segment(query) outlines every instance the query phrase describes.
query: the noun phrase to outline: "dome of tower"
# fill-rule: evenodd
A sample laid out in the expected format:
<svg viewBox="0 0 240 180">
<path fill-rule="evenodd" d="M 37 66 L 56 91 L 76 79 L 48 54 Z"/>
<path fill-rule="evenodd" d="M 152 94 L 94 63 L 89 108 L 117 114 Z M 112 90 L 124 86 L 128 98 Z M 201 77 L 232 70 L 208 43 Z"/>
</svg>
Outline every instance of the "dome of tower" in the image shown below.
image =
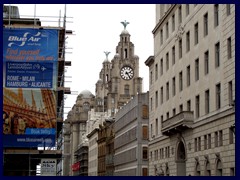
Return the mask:
<svg viewBox="0 0 240 180">
<path fill-rule="evenodd" d="M 78 96 L 78 97 L 85 98 L 92 98 L 94 95 L 88 90 L 83 90 Z"/>
<path fill-rule="evenodd" d="M 114 57 L 115 58 L 119 58 L 120 56 L 117 52 Z"/>
<path fill-rule="evenodd" d="M 99 83 L 103 83 L 102 79 L 100 79 L 96 82 Z"/>
<path fill-rule="evenodd" d="M 123 34 L 129 34 L 129 32 L 125 29 L 120 33 Z"/>
</svg>

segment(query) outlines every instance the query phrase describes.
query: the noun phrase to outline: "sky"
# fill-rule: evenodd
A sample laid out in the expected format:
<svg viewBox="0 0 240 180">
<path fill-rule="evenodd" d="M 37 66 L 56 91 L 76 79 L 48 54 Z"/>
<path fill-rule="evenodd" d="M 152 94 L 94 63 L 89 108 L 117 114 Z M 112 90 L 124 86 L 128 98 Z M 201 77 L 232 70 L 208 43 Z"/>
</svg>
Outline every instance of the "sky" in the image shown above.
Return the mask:
<svg viewBox="0 0 240 180">
<path fill-rule="evenodd" d="M 102 67 L 102 63 L 106 58 L 104 51 L 110 52 L 107 58 L 111 61 L 116 53 L 116 47 L 120 39 L 120 34 L 124 28 L 121 22 L 126 20 L 129 23 L 126 28 L 131 36 L 131 40 L 135 47 L 135 55 L 139 56 L 139 76 L 143 78 L 143 93 L 149 90 L 149 75 L 148 68 L 144 63 L 150 55 L 154 55 L 153 46 L 153 36 L 152 31 L 155 26 L 155 4 L 66 4 L 66 14 L 67 20 L 65 29 L 73 31 L 73 35 L 67 35 L 66 44 L 66 61 L 71 61 L 72 65 L 67 67 L 65 73 L 65 87 L 71 87 L 72 95 L 65 95 L 64 119 L 66 119 L 68 113 L 76 102 L 77 95 L 78 95 L 84 90 L 90 90 L 95 96 L 95 85 L 99 78 L 99 74 Z M 59 16 L 64 17 L 65 8 L 65 4 L 11 4 L 19 6 L 19 13 L 21 18 L 36 17 L 40 19 L 42 23 L 42 26 L 59 26 Z"/>
</svg>

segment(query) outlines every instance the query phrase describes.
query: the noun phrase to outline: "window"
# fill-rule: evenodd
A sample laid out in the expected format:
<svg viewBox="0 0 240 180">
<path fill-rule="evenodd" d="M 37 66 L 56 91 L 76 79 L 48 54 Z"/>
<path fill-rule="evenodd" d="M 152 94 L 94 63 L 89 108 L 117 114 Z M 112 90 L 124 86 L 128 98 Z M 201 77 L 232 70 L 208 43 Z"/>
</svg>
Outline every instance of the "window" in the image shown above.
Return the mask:
<svg viewBox="0 0 240 180">
<path fill-rule="evenodd" d="M 205 93 L 205 112 L 207 115 L 210 111 L 210 95 L 209 90 L 206 90 Z"/>
<path fill-rule="evenodd" d="M 170 99 L 169 98 L 169 82 L 167 82 L 166 85 L 166 100 Z"/>
<path fill-rule="evenodd" d="M 167 53 L 166 56 L 166 71 L 168 71 L 169 67 L 169 53 Z"/>
<path fill-rule="evenodd" d="M 179 42 L 179 59 L 183 58 L 182 57 L 182 39 L 180 39 Z"/>
<path fill-rule="evenodd" d="M 124 88 L 125 95 L 129 95 L 130 91 L 129 93 L 129 85 L 125 85 Z"/>
<path fill-rule="evenodd" d="M 226 13 L 228 17 L 231 13 L 231 9 L 230 4 L 226 4 Z"/>
<path fill-rule="evenodd" d="M 201 151 L 201 137 L 198 137 L 198 150 Z"/>
<path fill-rule="evenodd" d="M 188 16 L 190 11 L 189 10 L 189 4 L 186 4 L 186 16 Z"/>
<path fill-rule="evenodd" d="M 190 32 L 189 30 L 186 34 L 186 52 L 189 52 L 190 50 Z"/>
<path fill-rule="evenodd" d="M 175 63 L 175 46 L 173 46 L 172 49 L 172 65 L 176 64 Z"/>
<path fill-rule="evenodd" d="M 166 119 L 169 119 L 169 112 L 167 112 L 166 115 Z"/>
<path fill-rule="evenodd" d="M 221 105 L 221 86 L 222 85 L 218 84 L 216 86 L 216 109 L 220 109 Z"/>
<path fill-rule="evenodd" d="M 227 40 L 227 53 L 228 59 L 231 59 L 232 57 L 232 52 L 231 43 L 232 45 L 231 41 L 231 37 L 230 36 Z"/>
<path fill-rule="evenodd" d="M 194 150 L 196 153 L 197 149 L 197 138 L 195 138 L 194 141 Z"/>
<path fill-rule="evenodd" d="M 195 62 L 195 80 L 198 81 L 199 79 L 199 59 L 196 59 Z"/>
<path fill-rule="evenodd" d="M 229 82 L 228 83 L 228 93 L 229 105 L 231 105 L 232 107 L 233 103 L 233 94 L 232 81 L 231 81 Z"/>
<path fill-rule="evenodd" d="M 159 107 L 158 106 L 158 91 L 156 91 L 155 94 L 155 108 Z"/>
<path fill-rule="evenodd" d="M 208 149 L 207 148 L 207 135 L 204 135 L 204 150 Z"/>
<path fill-rule="evenodd" d="M 163 104 L 163 87 L 161 87 L 161 104 Z"/>
<path fill-rule="evenodd" d="M 211 170 L 209 161 L 207 161 L 205 167 L 205 176 L 211 176 Z"/>
<path fill-rule="evenodd" d="M 163 43 L 163 30 L 161 28 L 160 33 L 160 42 L 162 46 Z"/>
<path fill-rule="evenodd" d="M 172 95 L 175 96 L 176 92 L 176 84 L 175 77 L 173 77 L 172 80 Z"/>
<path fill-rule="evenodd" d="M 151 136 L 153 139 L 153 125 L 151 124 L 150 126 L 151 130 L 150 134 L 151 132 Z"/>
<path fill-rule="evenodd" d="M 219 6 L 220 5 L 216 4 L 214 6 L 214 25 L 216 28 L 219 24 Z"/>
<path fill-rule="evenodd" d="M 153 78 L 153 74 L 151 70 L 150 75 L 150 84 L 152 85 Z"/>
<path fill-rule="evenodd" d="M 182 9 L 181 5 L 178 9 L 178 13 L 179 25 L 182 23 Z"/>
<path fill-rule="evenodd" d="M 160 62 L 160 72 L 162 76 L 163 74 L 163 59 L 161 59 Z"/>
<path fill-rule="evenodd" d="M 177 115 L 176 114 L 176 109 L 174 107 L 173 112 L 173 116 Z"/>
<path fill-rule="evenodd" d="M 215 147 L 218 147 L 218 132 L 216 130 L 215 135 Z"/>
<path fill-rule="evenodd" d="M 190 86 L 190 64 L 187 68 L 187 86 Z"/>
<path fill-rule="evenodd" d="M 198 24 L 197 22 L 194 26 L 194 31 L 195 35 L 194 33 L 194 39 L 195 45 L 198 44 L 198 33 L 199 35 L 198 30 Z"/>
<path fill-rule="evenodd" d="M 148 168 L 142 168 L 142 176 L 148 176 Z"/>
<path fill-rule="evenodd" d="M 230 176 L 235 176 L 235 168 L 233 167 L 234 168 L 230 168 Z"/>
<path fill-rule="evenodd" d="M 183 105 L 181 105 L 183 104 L 179 105 L 179 112 L 182 112 L 183 110 Z"/>
<path fill-rule="evenodd" d="M 176 31 L 175 30 L 175 15 L 172 15 L 172 32 Z"/>
<path fill-rule="evenodd" d="M 182 91 L 183 89 L 183 83 L 182 76 L 182 72 L 180 72 L 179 75 L 179 91 Z"/>
<path fill-rule="evenodd" d="M 198 118 L 200 114 L 200 97 L 198 94 L 195 99 L 196 99 L 196 103 L 195 101 L 196 105 L 196 110 L 195 115 L 196 113 L 196 118 Z"/>
<path fill-rule="evenodd" d="M 187 111 L 191 111 L 191 100 L 188 100 L 187 103 Z"/>
<path fill-rule="evenodd" d="M 233 144 L 234 142 L 234 132 L 232 128 L 229 128 L 229 144 Z"/>
<path fill-rule="evenodd" d="M 153 110 L 152 107 L 153 99 L 151 97 L 150 102 L 150 106 L 151 112 Z"/>
<path fill-rule="evenodd" d="M 155 64 L 155 82 L 158 78 L 158 64 Z"/>
<path fill-rule="evenodd" d="M 142 151 L 143 153 L 143 159 L 146 160 L 148 159 L 148 148 L 147 147 L 143 147 Z"/>
<path fill-rule="evenodd" d="M 204 54 L 204 72 L 206 76 L 209 72 L 209 53 L 207 50 Z"/>
<path fill-rule="evenodd" d="M 158 119 L 159 118 L 155 119 L 155 133 L 157 137 L 158 134 Z"/>
<path fill-rule="evenodd" d="M 166 26 L 166 40 L 169 36 L 169 25 L 167 21 Z"/>
<path fill-rule="evenodd" d="M 200 171 L 201 173 L 200 169 L 200 165 L 198 161 L 196 164 L 195 174 L 196 176 L 200 176 L 201 175 Z"/>
<path fill-rule="evenodd" d="M 147 140 L 148 138 L 148 126 L 142 126 L 142 136 L 143 140 Z"/>
<path fill-rule="evenodd" d="M 208 134 L 208 149 L 211 149 L 211 134 Z"/>
<path fill-rule="evenodd" d="M 218 67 L 220 66 L 220 43 L 219 42 L 215 44 L 215 66 Z"/>
<path fill-rule="evenodd" d="M 207 36 L 208 34 L 208 16 L 207 12 L 204 16 L 204 36 Z"/>
</svg>

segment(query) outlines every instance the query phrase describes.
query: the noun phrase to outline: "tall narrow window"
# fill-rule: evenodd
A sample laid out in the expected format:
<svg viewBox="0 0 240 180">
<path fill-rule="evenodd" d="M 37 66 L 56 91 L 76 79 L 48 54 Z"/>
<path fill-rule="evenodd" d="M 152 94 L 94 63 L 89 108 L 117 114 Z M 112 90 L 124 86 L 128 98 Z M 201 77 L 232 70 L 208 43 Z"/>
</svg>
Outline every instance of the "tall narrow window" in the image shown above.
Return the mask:
<svg viewBox="0 0 240 180">
<path fill-rule="evenodd" d="M 179 105 L 179 112 L 182 112 L 183 110 L 183 104 Z"/>
<path fill-rule="evenodd" d="M 163 74 L 163 59 L 161 59 L 160 62 L 160 72 L 162 76 Z"/>
<path fill-rule="evenodd" d="M 169 67 L 169 53 L 167 53 L 166 56 L 166 71 L 168 71 Z"/>
<path fill-rule="evenodd" d="M 129 95 L 130 94 L 129 89 L 129 85 L 125 85 L 124 87 L 125 95 Z"/>
<path fill-rule="evenodd" d="M 174 107 L 173 112 L 173 116 L 177 115 L 176 114 L 176 109 Z"/>
<path fill-rule="evenodd" d="M 218 84 L 216 86 L 216 109 L 220 109 L 221 105 L 221 86 L 222 85 Z"/>
<path fill-rule="evenodd" d="M 232 45 L 231 41 L 231 37 L 230 36 L 227 40 L 227 53 L 228 59 L 231 59 L 232 57 L 232 52 L 231 43 Z"/>
<path fill-rule="evenodd" d="M 195 107 L 196 111 L 195 109 L 196 117 L 197 118 L 198 118 L 200 114 L 200 96 L 198 95 L 197 94 L 196 98 L 195 102 L 196 100 L 195 104 L 196 102 L 196 109 Z"/>
<path fill-rule="evenodd" d="M 208 149 L 211 149 L 211 134 L 208 134 Z"/>
<path fill-rule="evenodd" d="M 156 137 L 158 134 L 158 127 L 159 129 L 158 124 L 158 119 L 159 118 L 155 119 L 155 131 Z"/>
<path fill-rule="evenodd" d="M 182 9 L 181 5 L 178 9 L 178 13 L 179 25 L 182 23 Z"/>
<path fill-rule="evenodd" d="M 188 16 L 190 11 L 189 10 L 189 4 L 186 4 L 186 16 Z"/>
<path fill-rule="evenodd" d="M 173 46 L 172 49 L 172 65 L 176 64 L 175 63 L 175 46 Z"/>
<path fill-rule="evenodd" d="M 176 31 L 175 30 L 175 15 L 172 15 L 172 32 Z"/>
<path fill-rule="evenodd" d="M 142 126 L 142 138 L 143 140 L 147 140 L 148 138 L 148 126 Z"/>
<path fill-rule="evenodd" d="M 204 31 L 203 29 L 204 33 L 204 36 L 207 36 L 208 34 L 208 14 L 207 12 L 204 16 Z"/>
<path fill-rule="evenodd" d="M 191 78 L 190 71 L 190 64 L 187 68 L 187 86 L 190 86 L 190 76 Z"/>
<path fill-rule="evenodd" d="M 154 99 L 150 98 L 150 106 L 151 112 L 153 110 L 152 106 L 153 104 L 153 100 Z"/>
<path fill-rule="evenodd" d="M 170 99 L 169 98 L 169 82 L 167 82 L 166 85 L 166 100 Z"/>
<path fill-rule="evenodd" d="M 155 108 L 159 107 L 158 106 L 158 91 L 156 91 L 155 94 Z"/>
<path fill-rule="evenodd" d="M 128 53 L 126 48 L 124 51 L 125 56 L 123 57 L 127 58 L 128 57 Z"/>
<path fill-rule="evenodd" d="M 190 50 L 190 32 L 189 30 L 186 34 L 186 52 L 189 52 Z"/>
<path fill-rule="evenodd" d="M 182 57 L 182 39 L 180 39 L 179 42 L 179 59 L 183 58 Z"/>
<path fill-rule="evenodd" d="M 209 51 L 206 51 L 204 54 L 204 72 L 206 76 L 209 72 Z"/>
<path fill-rule="evenodd" d="M 220 5 L 216 4 L 214 6 L 214 25 L 216 28 L 219 24 L 219 6 Z"/>
<path fill-rule="evenodd" d="M 167 21 L 166 26 L 166 40 L 169 36 L 169 23 Z"/>
<path fill-rule="evenodd" d="M 161 28 L 160 33 L 160 42 L 162 46 L 163 43 L 163 30 Z"/>
<path fill-rule="evenodd" d="M 209 90 L 206 90 L 205 93 L 205 113 L 208 114 L 210 110 L 210 95 Z"/>
<path fill-rule="evenodd" d="M 150 75 L 150 85 L 152 85 L 153 79 L 153 74 L 151 70 Z"/>
<path fill-rule="evenodd" d="M 207 135 L 204 135 L 204 150 L 208 149 L 207 148 Z"/>
<path fill-rule="evenodd" d="M 182 72 L 180 72 L 179 75 L 179 91 L 182 91 L 183 89 L 183 85 Z"/>
<path fill-rule="evenodd" d="M 169 112 L 166 113 L 166 118 L 169 119 Z"/>
<path fill-rule="evenodd" d="M 218 147 L 218 131 L 217 131 L 213 134 L 216 134 L 214 135 L 215 147 Z"/>
<path fill-rule="evenodd" d="M 187 111 L 191 111 L 191 100 L 188 100 L 187 103 Z"/>
<path fill-rule="evenodd" d="M 219 146 L 222 146 L 223 144 L 223 133 L 221 129 L 219 132 Z"/>
<path fill-rule="evenodd" d="M 218 67 L 220 66 L 220 43 L 219 42 L 215 44 L 215 66 Z"/>
<path fill-rule="evenodd" d="M 196 59 L 195 62 L 195 80 L 198 81 L 199 79 L 199 59 Z"/>
<path fill-rule="evenodd" d="M 147 160 L 148 158 L 148 147 L 143 147 L 142 152 L 143 152 L 143 156 L 142 156 L 144 160 Z"/>
<path fill-rule="evenodd" d="M 161 104 L 163 104 L 163 87 L 161 87 Z"/>
<path fill-rule="evenodd" d="M 172 95 L 175 96 L 176 92 L 176 84 L 175 77 L 173 77 L 172 80 Z"/>
<path fill-rule="evenodd" d="M 226 13 L 228 17 L 231 13 L 231 9 L 229 8 L 231 8 L 230 5 L 231 4 L 226 4 Z"/>
<path fill-rule="evenodd" d="M 194 31 L 195 35 L 194 33 L 194 39 L 195 45 L 198 44 L 198 38 L 199 40 L 198 36 L 199 32 L 198 34 L 198 24 L 197 22 L 194 26 Z"/>
<path fill-rule="evenodd" d="M 233 94 L 232 81 L 231 81 L 229 82 L 228 83 L 228 93 L 229 105 L 231 105 L 232 107 L 233 103 Z"/>
<path fill-rule="evenodd" d="M 158 64 L 155 64 L 155 82 L 158 78 Z"/>
</svg>

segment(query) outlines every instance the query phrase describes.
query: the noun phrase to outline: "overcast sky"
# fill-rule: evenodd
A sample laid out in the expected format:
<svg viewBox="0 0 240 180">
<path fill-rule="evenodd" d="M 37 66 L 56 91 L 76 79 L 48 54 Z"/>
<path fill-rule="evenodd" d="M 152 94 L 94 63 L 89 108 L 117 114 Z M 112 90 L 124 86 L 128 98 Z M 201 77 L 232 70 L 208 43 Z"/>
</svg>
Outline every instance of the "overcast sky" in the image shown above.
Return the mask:
<svg viewBox="0 0 240 180">
<path fill-rule="evenodd" d="M 67 19 L 66 28 L 73 31 L 73 35 L 68 36 L 67 41 L 66 60 L 72 62 L 72 66 L 66 68 L 65 86 L 70 88 L 74 95 L 66 95 L 65 106 L 65 113 L 64 118 L 66 118 L 68 112 L 75 103 L 78 94 L 85 89 L 90 90 L 95 96 L 95 85 L 99 77 L 99 73 L 102 67 L 102 63 L 106 58 L 104 51 L 110 51 L 108 58 L 111 61 L 116 53 L 116 47 L 120 39 L 120 35 L 124 27 L 120 22 L 125 20 L 130 23 L 126 28 L 131 36 L 131 40 L 135 47 L 135 55 L 139 55 L 139 65 L 140 67 L 139 76 L 143 78 L 143 91 L 145 92 L 149 90 L 148 68 L 144 63 L 149 56 L 153 54 L 153 36 L 152 31 L 155 25 L 155 4 L 95 4 L 66 4 L 66 15 Z M 65 4 L 35 4 L 18 4 L 20 16 L 23 18 L 36 16 L 41 20 L 43 26 L 58 26 L 58 17 L 64 15 Z"/>
</svg>

